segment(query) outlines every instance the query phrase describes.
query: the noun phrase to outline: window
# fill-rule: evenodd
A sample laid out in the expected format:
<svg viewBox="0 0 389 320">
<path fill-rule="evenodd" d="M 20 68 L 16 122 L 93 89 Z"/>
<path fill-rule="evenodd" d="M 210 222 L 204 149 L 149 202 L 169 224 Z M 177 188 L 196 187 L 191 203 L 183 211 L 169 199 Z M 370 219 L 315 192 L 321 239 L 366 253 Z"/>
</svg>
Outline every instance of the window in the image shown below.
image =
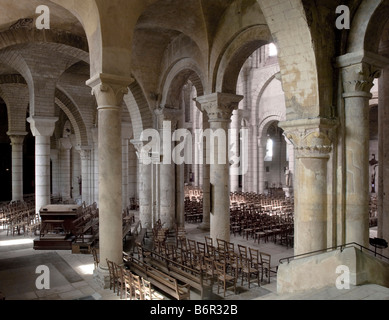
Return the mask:
<svg viewBox="0 0 389 320">
<path fill-rule="evenodd" d="M 274 43 L 270 43 L 269 46 L 269 56 L 272 57 L 276 56 L 278 55 L 278 51 L 276 45 Z"/>
<path fill-rule="evenodd" d="M 273 140 L 270 138 L 268 138 L 266 148 L 266 155 L 264 161 L 272 161 L 273 153 Z"/>
</svg>

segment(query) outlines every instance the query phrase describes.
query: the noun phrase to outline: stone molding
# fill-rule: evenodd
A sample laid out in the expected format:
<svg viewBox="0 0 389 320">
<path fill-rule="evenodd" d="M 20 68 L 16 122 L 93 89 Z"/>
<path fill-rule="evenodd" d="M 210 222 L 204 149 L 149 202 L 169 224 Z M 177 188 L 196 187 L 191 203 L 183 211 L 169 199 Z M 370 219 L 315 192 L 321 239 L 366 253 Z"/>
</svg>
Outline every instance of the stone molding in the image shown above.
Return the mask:
<svg viewBox="0 0 389 320">
<path fill-rule="evenodd" d="M 53 134 L 55 129 L 55 125 L 59 118 L 55 117 L 50 117 L 32 116 L 27 119 L 31 126 L 31 131 L 34 137 L 40 136 L 51 137 Z"/>
<path fill-rule="evenodd" d="M 60 142 L 60 146 L 62 150 L 71 150 L 73 147 L 72 143 L 70 138 L 62 138 L 58 141 Z"/>
<path fill-rule="evenodd" d="M 128 94 L 129 89 L 128 88 L 130 84 L 134 82 L 134 78 L 126 78 L 108 74 L 101 74 L 97 74 L 85 83 L 92 88 L 92 93 L 96 98 L 98 105 L 98 109 L 117 108 L 121 107 L 123 100 L 124 95 Z"/>
<path fill-rule="evenodd" d="M 296 158 L 329 158 L 330 153 L 332 152 L 335 130 L 338 123 L 336 119 L 317 118 L 315 119 L 305 119 L 281 122 L 279 125 L 285 132 L 285 136 L 293 145 L 296 152 Z"/>
<path fill-rule="evenodd" d="M 216 93 L 205 96 L 199 97 L 195 100 L 201 105 L 201 110 L 206 112 L 208 114 L 209 122 L 230 122 L 234 110 L 237 110 L 241 101 L 242 101 L 244 97 L 239 95 L 222 93 Z"/>
</svg>

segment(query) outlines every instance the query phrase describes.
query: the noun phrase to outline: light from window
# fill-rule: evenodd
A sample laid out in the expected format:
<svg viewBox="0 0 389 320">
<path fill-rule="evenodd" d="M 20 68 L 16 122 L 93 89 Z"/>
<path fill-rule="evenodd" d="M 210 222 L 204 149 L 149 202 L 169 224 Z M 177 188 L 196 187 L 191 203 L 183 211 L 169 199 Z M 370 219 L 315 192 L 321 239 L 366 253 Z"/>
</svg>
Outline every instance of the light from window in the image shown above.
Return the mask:
<svg viewBox="0 0 389 320">
<path fill-rule="evenodd" d="M 269 46 L 269 56 L 271 57 L 276 56 L 278 55 L 278 51 L 276 45 L 274 43 L 270 43 Z"/>
<path fill-rule="evenodd" d="M 273 140 L 269 138 L 268 137 L 266 148 L 266 154 L 264 162 L 265 161 L 272 161 L 273 153 Z"/>
</svg>

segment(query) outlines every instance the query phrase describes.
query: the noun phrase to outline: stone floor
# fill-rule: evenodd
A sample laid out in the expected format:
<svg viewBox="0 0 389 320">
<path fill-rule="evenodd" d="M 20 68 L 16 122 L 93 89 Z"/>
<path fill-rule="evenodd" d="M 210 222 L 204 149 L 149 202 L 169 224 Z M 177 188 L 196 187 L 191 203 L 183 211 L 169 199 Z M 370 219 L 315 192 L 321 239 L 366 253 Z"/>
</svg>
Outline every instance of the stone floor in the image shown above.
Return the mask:
<svg viewBox="0 0 389 320">
<path fill-rule="evenodd" d="M 73 254 L 69 251 L 34 251 L 33 246 L 33 237 L 23 236 L 7 236 L 6 231 L 0 228 L 0 290 L 7 300 L 120 300 L 118 296 L 108 289 L 103 289 L 98 286 L 93 278 L 94 265 L 92 254 Z M 276 277 L 272 276 L 268 284 L 266 277 L 260 286 L 253 283 L 249 291 L 247 284 L 242 285 L 239 280 L 236 295 L 232 290 L 227 290 L 225 300 L 321 300 L 344 299 L 357 300 L 368 299 L 389 299 L 389 289 L 372 285 L 352 288 L 343 293 L 335 288 L 327 288 L 313 292 L 308 292 L 304 294 L 279 296 L 276 292 Z M 247 240 L 237 234 L 236 238 L 232 234 L 231 239 L 236 245 L 240 243 L 271 254 L 272 260 L 272 265 L 276 266 L 281 258 L 293 256 L 293 249 L 273 243 L 256 243 L 251 239 Z M 36 272 L 36 268 L 41 265 L 48 266 L 50 273 L 50 289 L 37 289 L 36 283 L 39 276 Z M 187 224 L 188 238 L 204 242 L 205 233 L 199 229 L 197 224 Z M 215 286 L 209 300 L 223 300 L 222 293 L 217 294 L 217 287 Z M 199 294 L 192 290 L 191 295 L 191 300 L 199 300 Z M 123 250 L 131 251 L 129 240 Z M 161 295 L 166 301 L 168 297 Z"/>
</svg>

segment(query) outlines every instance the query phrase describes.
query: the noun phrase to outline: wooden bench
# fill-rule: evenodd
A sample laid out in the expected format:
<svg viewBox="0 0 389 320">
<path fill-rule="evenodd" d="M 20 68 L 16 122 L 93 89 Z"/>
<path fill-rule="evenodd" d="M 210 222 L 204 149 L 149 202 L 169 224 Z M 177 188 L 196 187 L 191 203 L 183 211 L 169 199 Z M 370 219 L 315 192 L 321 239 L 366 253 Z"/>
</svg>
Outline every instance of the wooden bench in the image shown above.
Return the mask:
<svg viewBox="0 0 389 320">
<path fill-rule="evenodd" d="M 151 266 L 146 264 L 132 256 L 127 256 L 124 261 L 126 265 L 130 268 L 130 270 L 143 278 L 147 280 L 153 285 L 177 300 L 184 300 L 190 298 L 190 285 L 186 284 L 180 285 L 176 279 L 161 271 L 156 269 Z"/>
<path fill-rule="evenodd" d="M 75 240 L 72 244 L 72 253 L 76 254 L 81 253 L 90 254 L 93 245 L 95 241 L 98 237 L 98 229 L 99 219 L 89 214 L 85 214 L 73 221 L 73 232 L 75 236 Z"/>
<path fill-rule="evenodd" d="M 202 272 L 189 267 L 172 260 L 153 251 L 151 251 L 151 259 L 148 260 L 150 264 L 159 269 L 163 271 L 176 279 L 188 284 L 193 288 L 197 289 L 200 293 L 202 300 L 204 297 L 205 292 L 210 293 L 212 288 L 212 283 L 208 284 L 204 279 Z"/>
</svg>

